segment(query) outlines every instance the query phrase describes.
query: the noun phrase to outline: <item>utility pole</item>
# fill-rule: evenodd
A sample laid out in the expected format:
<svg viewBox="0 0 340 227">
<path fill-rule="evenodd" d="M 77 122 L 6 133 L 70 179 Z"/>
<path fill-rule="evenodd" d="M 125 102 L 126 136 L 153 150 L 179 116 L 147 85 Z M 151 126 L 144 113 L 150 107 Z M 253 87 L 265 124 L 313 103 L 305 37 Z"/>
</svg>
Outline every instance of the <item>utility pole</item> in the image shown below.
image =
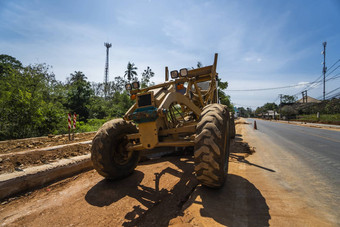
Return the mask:
<svg viewBox="0 0 340 227">
<path fill-rule="evenodd" d="M 306 102 L 307 104 L 307 90 L 304 91 L 302 91 L 302 95 L 303 103 L 305 103 Z"/>
<path fill-rule="evenodd" d="M 105 68 L 104 85 L 104 96 L 106 100 L 108 89 L 108 78 L 109 62 L 109 48 L 113 45 L 110 43 L 104 43 L 104 45 L 106 48 L 106 61 Z"/>
<path fill-rule="evenodd" d="M 281 94 L 279 94 L 280 98 L 279 112 L 279 119 L 281 119 L 281 105 L 282 107 L 281 103 L 282 105 L 282 99 L 283 95 Z"/>
<path fill-rule="evenodd" d="M 323 69 L 323 100 L 325 100 L 325 76 L 327 69 L 325 60 L 326 58 L 326 48 L 327 42 L 323 42 L 323 46 L 324 50 L 322 52 L 323 56 L 324 54 Z"/>
</svg>

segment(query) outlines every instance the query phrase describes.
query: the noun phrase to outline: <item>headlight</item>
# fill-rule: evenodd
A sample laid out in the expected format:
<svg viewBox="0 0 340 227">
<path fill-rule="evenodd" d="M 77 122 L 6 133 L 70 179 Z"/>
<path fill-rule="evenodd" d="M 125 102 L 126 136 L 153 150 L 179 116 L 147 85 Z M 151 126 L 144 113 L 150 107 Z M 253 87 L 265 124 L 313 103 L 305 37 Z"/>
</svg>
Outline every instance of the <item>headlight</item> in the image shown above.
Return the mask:
<svg viewBox="0 0 340 227">
<path fill-rule="evenodd" d="M 186 77 L 188 74 L 188 70 L 185 68 L 181 69 L 180 70 L 180 76 L 182 77 Z"/>
<path fill-rule="evenodd" d="M 132 85 L 130 84 L 125 84 L 125 86 L 126 90 L 130 90 L 128 91 L 132 90 Z"/>
<path fill-rule="evenodd" d="M 140 84 L 139 84 L 138 80 L 137 82 L 133 82 L 132 85 L 133 88 L 135 89 L 139 89 Z"/>
<path fill-rule="evenodd" d="M 172 79 L 174 79 L 178 78 L 178 71 L 176 70 L 172 71 L 170 73 Z"/>
</svg>

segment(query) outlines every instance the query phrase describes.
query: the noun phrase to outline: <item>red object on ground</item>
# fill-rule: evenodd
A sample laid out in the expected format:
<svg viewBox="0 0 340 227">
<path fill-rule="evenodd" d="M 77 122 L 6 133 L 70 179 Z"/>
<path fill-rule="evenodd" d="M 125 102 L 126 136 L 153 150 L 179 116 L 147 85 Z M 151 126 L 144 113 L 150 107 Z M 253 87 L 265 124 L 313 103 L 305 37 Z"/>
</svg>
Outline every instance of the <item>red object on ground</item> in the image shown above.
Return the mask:
<svg viewBox="0 0 340 227">
<path fill-rule="evenodd" d="M 77 128 L 76 127 L 76 121 L 77 117 L 76 113 L 74 113 L 73 120 L 73 129 Z"/>
<path fill-rule="evenodd" d="M 68 128 L 71 129 L 71 113 L 68 113 Z"/>
</svg>

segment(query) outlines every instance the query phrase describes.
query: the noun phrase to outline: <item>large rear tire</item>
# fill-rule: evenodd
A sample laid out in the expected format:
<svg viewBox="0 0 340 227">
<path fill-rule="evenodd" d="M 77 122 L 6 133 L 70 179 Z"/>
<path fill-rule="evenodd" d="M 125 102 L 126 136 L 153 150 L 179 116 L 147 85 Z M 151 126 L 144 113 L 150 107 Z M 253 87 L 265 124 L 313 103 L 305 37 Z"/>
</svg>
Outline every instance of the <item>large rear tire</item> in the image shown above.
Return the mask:
<svg viewBox="0 0 340 227">
<path fill-rule="evenodd" d="M 100 129 L 99 129 L 92 142 L 91 154 L 91 158 L 94 167 L 98 173 L 106 178 L 111 179 L 117 179 L 126 177 L 131 174 L 137 165 L 140 157 L 140 151 L 134 151 L 128 152 L 126 149 L 128 142 L 125 137 L 128 134 L 139 132 L 138 131 L 135 125 L 122 119 L 115 119 L 105 123 Z"/>
<path fill-rule="evenodd" d="M 205 186 L 216 188 L 220 187 L 224 184 L 228 169 L 229 149 L 230 144 L 229 125 L 229 112 L 226 106 L 219 104 L 212 104 L 203 108 L 199 122 L 196 128 L 196 132 L 194 152 L 195 170 L 198 181 Z"/>
</svg>

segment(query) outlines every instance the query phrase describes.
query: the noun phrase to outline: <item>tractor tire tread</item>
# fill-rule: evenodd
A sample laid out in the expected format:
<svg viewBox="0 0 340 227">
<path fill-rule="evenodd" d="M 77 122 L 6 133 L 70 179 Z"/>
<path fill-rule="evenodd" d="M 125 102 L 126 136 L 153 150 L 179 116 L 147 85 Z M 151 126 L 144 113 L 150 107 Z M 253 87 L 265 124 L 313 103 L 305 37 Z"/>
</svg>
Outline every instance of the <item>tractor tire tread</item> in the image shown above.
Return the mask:
<svg viewBox="0 0 340 227">
<path fill-rule="evenodd" d="M 115 146 L 119 137 L 124 134 L 136 133 L 138 131 L 135 125 L 122 119 L 114 119 L 103 124 L 103 125 L 97 132 L 92 142 L 91 153 L 91 159 L 94 167 L 98 173 L 106 178 L 111 179 L 117 179 L 125 177 L 132 173 L 136 166 L 139 160 L 139 152 L 135 152 L 132 157 L 132 160 L 126 165 L 121 166 L 115 163 L 112 159 L 113 145 Z"/>
<path fill-rule="evenodd" d="M 194 158 L 195 164 L 195 171 L 198 181 L 207 187 L 220 187 L 224 184 L 227 166 L 228 162 L 225 160 L 229 158 L 229 113 L 226 106 L 219 104 L 211 104 L 205 107 L 204 107 L 200 117 L 200 120 L 196 127 L 195 146 Z"/>
</svg>

